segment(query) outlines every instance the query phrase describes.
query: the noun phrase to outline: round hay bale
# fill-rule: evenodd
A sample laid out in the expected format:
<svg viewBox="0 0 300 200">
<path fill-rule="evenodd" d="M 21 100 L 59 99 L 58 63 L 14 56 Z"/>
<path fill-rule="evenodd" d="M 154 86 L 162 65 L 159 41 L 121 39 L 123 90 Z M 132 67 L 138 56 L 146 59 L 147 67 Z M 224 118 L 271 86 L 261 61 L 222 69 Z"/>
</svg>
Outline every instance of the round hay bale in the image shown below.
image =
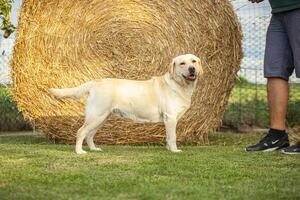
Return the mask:
<svg viewBox="0 0 300 200">
<path fill-rule="evenodd" d="M 47 1 L 25 0 L 20 15 L 19 26 L 12 64 L 14 88 L 14 97 L 21 112 L 39 128 L 53 139 L 70 143 L 74 142 L 77 130 L 83 124 L 84 99 L 80 101 L 55 99 L 46 91 L 52 87 L 72 87 L 94 79 L 100 79 L 106 77 L 145 80 L 165 73 L 172 58 L 181 54 L 192 53 L 204 59 L 205 76 L 199 80 L 197 88 L 193 96 L 192 105 L 190 109 L 179 122 L 177 130 L 179 141 L 186 141 L 200 144 L 207 143 L 207 134 L 215 129 L 221 124 L 223 113 L 239 67 L 242 55 L 241 44 L 241 33 L 239 24 L 229 0 L 204 0 L 200 1 L 188 0 L 138 0 L 134 1 L 120 0 L 84 0 L 80 1 L 58 0 Z M 137 124 L 127 120 L 114 117 L 110 117 L 96 136 L 96 143 L 119 144 L 154 143 L 163 142 L 165 135 L 164 124 Z"/>
</svg>

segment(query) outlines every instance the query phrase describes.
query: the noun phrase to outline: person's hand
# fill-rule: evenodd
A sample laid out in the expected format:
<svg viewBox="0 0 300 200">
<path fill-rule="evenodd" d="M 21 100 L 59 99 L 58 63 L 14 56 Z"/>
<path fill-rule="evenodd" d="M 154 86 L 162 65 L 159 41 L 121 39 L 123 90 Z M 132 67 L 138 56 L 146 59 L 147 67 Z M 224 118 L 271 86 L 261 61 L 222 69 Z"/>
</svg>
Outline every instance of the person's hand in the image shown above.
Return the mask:
<svg viewBox="0 0 300 200">
<path fill-rule="evenodd" d="M 265 0 L 247 0 L 253 3 L 259 3 Z"/>
</svg>

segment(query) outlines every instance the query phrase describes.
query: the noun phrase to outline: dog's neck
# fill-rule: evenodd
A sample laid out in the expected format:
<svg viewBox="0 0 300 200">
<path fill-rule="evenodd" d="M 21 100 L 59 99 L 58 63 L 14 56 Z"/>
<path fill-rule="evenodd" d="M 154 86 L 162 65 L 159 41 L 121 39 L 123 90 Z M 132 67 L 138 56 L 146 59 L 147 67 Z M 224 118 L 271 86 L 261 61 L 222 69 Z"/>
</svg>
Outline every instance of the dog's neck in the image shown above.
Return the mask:
<svg viewBox="0 0 300 200">
<path fill-rule="evenodd" d="M 181 87 L 183 86 L 171 76 L 169 72 L 167 72 L 162 78 L 170 87 L 174 92 L 186 99 L 188 97 L 187 101 L 188 100 L 191 101 L 191 98 L 197 82 L 192 82 L 183 87 Z"/>
</svg>

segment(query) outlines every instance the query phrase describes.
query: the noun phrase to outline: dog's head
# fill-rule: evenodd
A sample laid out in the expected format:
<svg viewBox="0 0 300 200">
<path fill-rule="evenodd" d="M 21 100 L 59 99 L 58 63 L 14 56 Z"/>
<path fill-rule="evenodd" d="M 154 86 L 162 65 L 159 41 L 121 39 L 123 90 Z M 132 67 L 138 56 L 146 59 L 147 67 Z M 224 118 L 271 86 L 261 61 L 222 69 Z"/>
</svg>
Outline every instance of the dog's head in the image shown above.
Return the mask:
<svg viewBox="0 0 300 200">
<path fill-rule="evenodd" d="M 170 65 L 170 70 L 169 72 L 172 78 L 177 82 L 182 85 L 183 84 L 189 84 L 194 83 L 197 81 L 198 77 L 202 75 L 203 74 L 203 70 L 200 59 L 196 56 L 192 54 L 184 54 L 186 55 L 182 55 L 175 57 Z"/>
</svg>

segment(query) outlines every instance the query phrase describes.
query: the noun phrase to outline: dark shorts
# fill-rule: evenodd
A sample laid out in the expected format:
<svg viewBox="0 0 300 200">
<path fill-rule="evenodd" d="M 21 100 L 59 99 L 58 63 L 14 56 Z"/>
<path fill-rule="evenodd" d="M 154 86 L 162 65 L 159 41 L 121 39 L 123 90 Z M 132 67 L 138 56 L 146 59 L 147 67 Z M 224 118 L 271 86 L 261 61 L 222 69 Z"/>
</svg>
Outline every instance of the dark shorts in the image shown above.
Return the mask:
<svg viewBox="0 0 300 200">
<path fill-rule="evenodd" d="M 291 11 L 280 13 L 273 14 L 270 23 L 267 33 L 265 53 L 264 64 L 264 75 L 266 78 L 271 77 L 276 77 L 288 80 L 292 74 L 295 69 L 297 79 L 300 78 L 300 9 L 296 9 Z"/>
</svg>

